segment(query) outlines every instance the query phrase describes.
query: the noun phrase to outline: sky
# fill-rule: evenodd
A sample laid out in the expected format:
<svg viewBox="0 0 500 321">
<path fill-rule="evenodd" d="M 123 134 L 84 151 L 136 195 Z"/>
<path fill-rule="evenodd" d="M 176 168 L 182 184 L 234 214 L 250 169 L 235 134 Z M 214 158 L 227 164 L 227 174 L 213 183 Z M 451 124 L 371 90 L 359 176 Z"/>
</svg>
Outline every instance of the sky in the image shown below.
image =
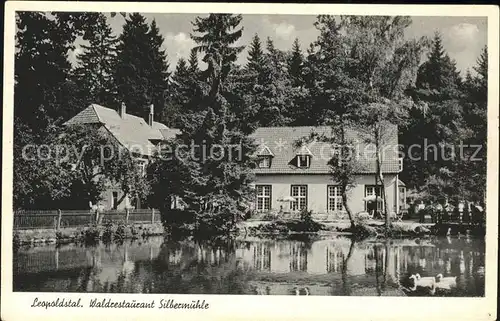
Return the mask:
<svg viewBox="0 0 500 321">
<path fill-rule="evenodd" d="M 482 17 L 419 17 L 412 17 L 413 22 L 411 26 L 407 28 L 405 36 L 409 39 L 424 36 L 432 37 L 436 31 L 441 32 L 444 47 L 452 59 L 456 61 L 457 68 L 464 76 L 467 69 L 472 69 L 482 49 L 487 43 L 487 19 Z M 238 44 L 247 46 L 256 32 L 263 41 L 268 37 L 272 38 L 277 48 L 284 50 L 290 49 L 295 38 L 299 39 L 304 52 L 319 34 L 313 24 L 316 20 L 316 16 L 302 15 L 257 15 L 245 14 L 242 22 L 243 30 L 243 35 Z M 195 45 L 189 34 L 192 30 L 192 23 L 196 16 L 206 16 L 206 14 L 162 14 L 157 13 L 153 14 L 144 14 L 149 24 L 154 18 L 164 38 L 164 47 L 167 52 L 171 70 L 180 57 L 188 58 L 191 48 Z M 114 18 L 108 17 L 108 21 L 116 34 L 120 34 L 126 20 L 118 13 Z M 238 58 L 239 64 L 245 64 L 247 55 L 247 49 Z M 74 56 L 69 58 L 74 60 Z"/>
</svg>

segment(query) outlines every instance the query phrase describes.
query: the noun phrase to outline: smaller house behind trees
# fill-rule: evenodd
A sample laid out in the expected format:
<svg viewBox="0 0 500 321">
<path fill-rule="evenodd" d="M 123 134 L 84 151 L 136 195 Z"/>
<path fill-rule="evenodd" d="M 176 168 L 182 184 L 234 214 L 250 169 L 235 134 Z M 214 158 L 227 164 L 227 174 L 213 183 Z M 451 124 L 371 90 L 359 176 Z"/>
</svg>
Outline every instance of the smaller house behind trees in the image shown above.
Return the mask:
<svg viewBox="0 0 500 321">
<path fill-rule="evenodd" d="M 161 123 L 154 121 L 154 111 L 151 105 L 148 117 L 143 118 L 126 113 L 126 107 L 124 103 L 118 111 L 95 104 L 92 104 L 73 117 L 64 124 L 68 126 L 75 125 L 97 125 L 100 131 L 111 136 L 119 146 L 126 148 L 134 157 L 138 171 L 145 175 L 147 165 L 150 159 L 158 149 L 159 143 L 175 136 L 179 131 L 175 129 L 171 129 Z M 122 191 L 121 187 L 111 185 L 102 193 L 100 204 L 106 209 L 116 209 L 121 210 L 131 206 L 137 209 L 147 207 L 147 204 L 142 204 L 139 198 L 132 199 Z M 107 155 L 106 147 L 102 146 L 104 157 L 110 157 L 113 155 Z"/>
</svg>

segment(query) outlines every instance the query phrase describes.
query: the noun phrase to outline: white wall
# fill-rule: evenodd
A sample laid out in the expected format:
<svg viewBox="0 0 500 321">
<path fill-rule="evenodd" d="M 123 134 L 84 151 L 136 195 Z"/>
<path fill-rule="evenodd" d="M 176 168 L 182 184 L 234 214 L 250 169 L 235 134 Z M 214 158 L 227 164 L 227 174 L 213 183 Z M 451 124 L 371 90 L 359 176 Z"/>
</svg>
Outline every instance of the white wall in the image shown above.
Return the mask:
<svg viewBox="0 0 500 321">
<path fill-rule="evenodd" d="M 291 185 L 308 185 L 308 209 L 316 213 L 327 213 L 327 185 L 335 185 L 335 183 L 330 175 L 257 175 L 255 184 L 264 184 L 272 186 L 271 196 L 272 198 L 271 205 L 272 209 L 278 210 L 283 203 L 276 201 L 281 197 L 291 196 Z M 375 185 L 375 175 L 358 175 L 356 179 L 356 184 L 349 192 L 349 205 L 354 213 L 364 211 L 364 204 L 363 200 L 365 191 L 365 185 Z M 385 174 L 384 179 L 386 187 L 387 204 L 390 211 L 395 211 L 396 205 L 396 188 L 397 174 Z"/>
</svg>

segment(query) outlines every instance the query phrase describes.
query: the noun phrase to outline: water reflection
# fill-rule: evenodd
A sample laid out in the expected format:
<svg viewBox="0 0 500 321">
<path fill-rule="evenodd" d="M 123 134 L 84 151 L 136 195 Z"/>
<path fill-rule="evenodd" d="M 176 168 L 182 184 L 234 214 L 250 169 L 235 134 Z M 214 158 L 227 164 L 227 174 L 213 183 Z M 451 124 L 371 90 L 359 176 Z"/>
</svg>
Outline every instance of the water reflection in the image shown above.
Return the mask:
<svg viewBox="0 0 500 321">
<path fill-rule="evenodd" d="M 55 247 L 51 246 L 20 249 L 14 256 L 14 291 L 118 292 L 131 293 L 187 293 L 288 295 L 423 295 L 408 290 L 407 282 L 410 275 L 418 273 L 423 276 L 457 276 L 456 287 L 445 293 L 424 293 L 424 295 L 484 296 L 484 240 L 439 238 L 430 240 L 370 240 L 355 242 L 348 238 L 333 236 L 327 239 L 309 240 L 280 240 L 246 239 L 220 243 L 197 242 L 191 240 L 175 241 L 153 238 L 147 240 L 89 247 L 74 245 Z"/>
</svg>

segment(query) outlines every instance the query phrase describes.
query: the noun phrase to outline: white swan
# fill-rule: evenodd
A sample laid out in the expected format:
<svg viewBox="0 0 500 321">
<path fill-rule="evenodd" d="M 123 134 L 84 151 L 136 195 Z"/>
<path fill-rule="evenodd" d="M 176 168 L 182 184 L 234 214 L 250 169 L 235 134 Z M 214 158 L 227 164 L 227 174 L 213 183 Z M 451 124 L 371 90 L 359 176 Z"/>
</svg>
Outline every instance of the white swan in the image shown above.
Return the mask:
<svg viewBox="0 0 500 321">
<path fill-rule="evenodd" d="M 421 277 L 418 273 L 409 277 L 411 278 L 409 279 L 413 279 L 414 281 L 415 286 L 419 286 L 424 287 L 433 288 L 436 280 L 435 277 Z"/>
<path fill-rule="evenodd" d="M 310 295 L 310 292 L 308 287 L 301 288 L 295 287 L 294 287 L 292 291 L 293 294 L 296 295 Z"/>
<path fill-rule="evenodd" d="M 435 283 L 435 278 L 433 277 L 426 277 L 422 278 L 418 273 L 415 275 L 411 275 L 409 280 L 413 280 L 413 284 L 412 286 L 408 288 L 403 288 L 405 289 L 413 292 L 418 290 L 421 291 L 425 291 L 429 295 L 434 295 L 436 290 Z"/>
<path fill-rule="evenodd" d="M 443 277 L 443 275 L 442 274 L 438 274 L 435 278 L 435 286 L 438 288 L 449 290 L 452 288 L 456 287 L 456 276 L 454 277 Z"/>
</svg>

